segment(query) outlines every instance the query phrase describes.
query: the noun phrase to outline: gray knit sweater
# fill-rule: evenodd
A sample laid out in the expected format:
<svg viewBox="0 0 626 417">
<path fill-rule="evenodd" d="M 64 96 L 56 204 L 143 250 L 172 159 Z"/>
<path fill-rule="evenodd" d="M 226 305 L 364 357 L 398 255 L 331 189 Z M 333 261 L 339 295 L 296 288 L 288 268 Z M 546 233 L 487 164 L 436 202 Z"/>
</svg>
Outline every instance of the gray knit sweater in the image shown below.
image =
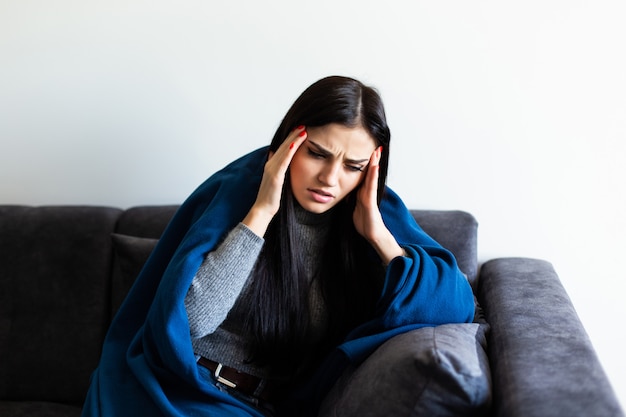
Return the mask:
<svg viewBox="0 0 626 417">
<path fill-rule="evenodd" d="M 194 278 L 185 299 L 185 305 L 188 315 L 193 347 L 196 354 L 258 377 L 272 379 L 282 379 L 283 375 L 276 375 L 271 369 L 246 362 L 250 355 L 250 339 L 243 334 L 242 325 L 249 310 L 252 274 L 257 259 L 264 243 L 264 239 L 260 238 L 244 225 L 240 223 L 230 232 L 219 246 L 207 255 Z M 319 215 L 307 212 L 298 206 L 296 213 L 297 223 L 294 228 L 305 257 L 305 271 L 310 281 L 315 275 L 318 261 L 329 231 L 329 213 Z M 309 297 L 311 316 L 310 339 L 312 346 L 324 336 L 327 322 L 327 317 L 317 280 L 312 285 Z"/>
</svg>

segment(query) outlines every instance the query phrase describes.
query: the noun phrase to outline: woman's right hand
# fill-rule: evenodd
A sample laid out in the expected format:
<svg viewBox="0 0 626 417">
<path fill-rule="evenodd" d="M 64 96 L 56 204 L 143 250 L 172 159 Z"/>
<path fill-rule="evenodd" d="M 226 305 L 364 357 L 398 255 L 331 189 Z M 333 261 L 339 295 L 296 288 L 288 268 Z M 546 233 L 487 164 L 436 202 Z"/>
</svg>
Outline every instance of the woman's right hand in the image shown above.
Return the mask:
<svg viewBox="0 0 626 417">
<path fill-rule="evenodd" d="M 280 204 L 284 182 L 287 170 L 294 155 L 307 136 L 306 129 L 304 126 L 300 126 L 291 132 L 275 152 L 270 152 L 268 159 L 265 165 L 263 175 L 256 200 L 249 212 L 242 222 L 256 234 L 263 237 L 271 220 L 278 211 Z"/>
</svg>

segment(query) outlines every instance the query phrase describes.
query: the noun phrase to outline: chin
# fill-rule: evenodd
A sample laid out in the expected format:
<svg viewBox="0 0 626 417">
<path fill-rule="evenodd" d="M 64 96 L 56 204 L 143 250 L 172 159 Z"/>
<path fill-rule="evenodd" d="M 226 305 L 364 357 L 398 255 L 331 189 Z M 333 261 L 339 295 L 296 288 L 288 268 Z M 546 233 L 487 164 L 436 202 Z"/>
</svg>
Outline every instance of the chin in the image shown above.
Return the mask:
<svg viewBox="0 0 626 417">
<path fill-rule="evenodd" d="M 327 212 L 333 208 L 337 204 L 324 204 L 313 201 L 306 200 L 302 201 L 295 197 L 295 201 L 305 210 L 311 213 L 318 214 L 322 214 Z"/>
<path fill-rule="evenodd" d="M 322 214 L 328 211 L 333 207 L 335 206 L 331 205 L 313 203 L 309 203 L 307 204 L 300 204 L 306 211 L 317 214 Z"/>
</svg>

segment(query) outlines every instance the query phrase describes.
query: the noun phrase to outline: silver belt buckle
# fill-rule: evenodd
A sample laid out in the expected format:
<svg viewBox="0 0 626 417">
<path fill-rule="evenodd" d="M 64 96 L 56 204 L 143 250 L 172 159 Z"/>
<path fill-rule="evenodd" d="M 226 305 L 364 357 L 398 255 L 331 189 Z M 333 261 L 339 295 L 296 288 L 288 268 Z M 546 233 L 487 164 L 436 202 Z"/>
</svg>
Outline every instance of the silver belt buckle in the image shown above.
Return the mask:
<svg viewBox="0 0 626 417">
<path fill-rule="evenodd" d="M 219 362 L 218 365 L 215 371 L 214 375 L 217 381 L 229 387 L 234 389 L 237 385 L 231 381 L 228 380 L 219 375 L 222 369 L 223 365 Z"/>
</svg>

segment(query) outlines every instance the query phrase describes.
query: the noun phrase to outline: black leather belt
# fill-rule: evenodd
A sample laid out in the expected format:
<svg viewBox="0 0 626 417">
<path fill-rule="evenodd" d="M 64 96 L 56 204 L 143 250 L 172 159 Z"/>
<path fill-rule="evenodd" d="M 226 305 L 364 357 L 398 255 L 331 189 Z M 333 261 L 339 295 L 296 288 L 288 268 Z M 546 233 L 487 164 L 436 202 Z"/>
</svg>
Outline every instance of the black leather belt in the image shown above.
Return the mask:
<svg viewBox="0 0 626 417">
<path fill-rule="evenodd" d="M 215 377 L 217 381 L 243 394 L 257 398 L 264 401 L 271 401 L 274 392 L 272 384 L 265 380 L 265 384 L 259 391 L 259 387 L 263 381 L 261 378 L 241 372 L 233 368 L 226 366 L 203 357 L 199 358 L 198 363 L 211 371 Z"/>
</svg>

